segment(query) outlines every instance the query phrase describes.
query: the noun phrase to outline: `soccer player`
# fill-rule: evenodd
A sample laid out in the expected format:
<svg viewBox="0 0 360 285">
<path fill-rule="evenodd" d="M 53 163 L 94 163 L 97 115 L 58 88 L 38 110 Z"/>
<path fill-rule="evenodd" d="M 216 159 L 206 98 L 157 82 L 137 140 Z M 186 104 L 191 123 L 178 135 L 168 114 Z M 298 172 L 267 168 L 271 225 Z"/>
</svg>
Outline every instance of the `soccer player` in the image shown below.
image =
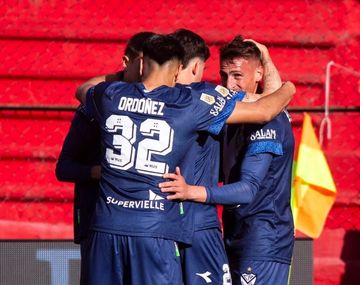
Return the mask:
<svg viewBox="0 0 360 285">
<path fill-rule="evenodd" d="M 182 260 L 183 279 L 185 285 L 200 284 L 210 280 L 214 284 L 230 284 L 231 279 L 228 262 L 220 230 L 216 206 L 197 203 L 193 205 L 194 227 L 194 235 L 191 246 L 182 246 L 180 252 Z M 174 31 L 173 35 L 181 44 L 185 50 L 185 54 L 181 69 L 177 78 L 177 82 L 181 84 L 188 84 L 201 81 L 206 61 L 210 55 L 210 51 L 203 38 L 190 30 L 182 29 Z M 211 135 L 206 132 L 200 132 L 197 141 L 193 146 L 195 149 L 195 178 L 194 183 L 197 185 L 212 185 L 218 182 L 218 176 L 220 149 L 220 141 L 219 136 Z M 227 281 L 227 283 L 223 283 L 223 280 Z"/>
<path fill-rule="evenodd" d="M 184 283 L 187 285 L 194 284 L 198 284 L 205 281 L 210 281 L 216 284 L 230 284 L 230 277 L 227 257 L 223 244 L 216 206 L 214 205 L 197 203 L 193 208 L 194 212 L 195 229 L 194 236 L 191 246 L 186 246 L 181 251 Z M 183 61 L 182 68 L 177 78 L 177 82 L 183 84 L 188 84 L 201 81 L 206 61 L 210 55 L 209 49 L 203 39 L 195 33 L 189 30 L 184 29 L 180 29 L 172 33 L 182 45 L 185 50 L 185 56 Z M 219 181 L 218 177 L 220 161 L 220 146 L 221 136 L 215 136 L 201 131 L 194 147 L 196 148 L 195 173 L 195 185 L 214 185 Z M 264 79 L 266 86 L 266 92 L 274 91 L 279 87 L 276 81 L 281 82 L 277 70 L 272 65 L 268 64 L 266 68 L 267 75 Z M 272 63 L 270 58 L 269 63 Z"/>
<path fill-rule="evenodd" d="M 137 284 L 181 284 L 180 264 L 176 256 L 176 249 L 171 241 L 192 242 L 192 225 L 186 215 L 187 211 L 182 203 L 174 203 L 164 198 L 158 187 L 164 173 L 174 170 L 176 165 L 183 165 L 189 179 L 193 180 L 192 157 L 188 151 L 195 141 L 199 130 L 216 133 L 220 130 L 224 122 L 263 121 L 270 118 L 288 103 L 294 91 L 293 85 L 288 83 L 265 99 L 248 105 L 237 103 L 234 111 L 235 102 L 231 100 L 232 94 L 218 91 L 210 84 L 202 83 L 204 92 L 200 93 L 187 86 L 173 88 L 181 64 L 183 49 L 173 37 L 157 35 L 150 39 L 144 46 L 143 74 L 142 83 L 129 85 L 121 82 L 93 86 L 91 80 L 78 88 L 77 97 L 86 102 L 88 108 L 99 120 L 102 131 L 102 138 L 106 152 L 102 166 L 102 175 L 100 183 L 101 197 L 98 201 L 92 226 L 93 232 L 90 237 L 88 263 L 91 284 L 109 284 L 113 282 Z"/>
<path fill-rule="evenodd" d="M 56 176 L 59 181 L 71 182 L 75 182 L 74 193 L 74 242 L 80 245 L 81 256 L 84 256 L 84 250 L 89 231 L 91 217 L 95 210 L 96 201 L 99 195 L 100 164 L 101 160 L 100 131 L 98 124 L 94 119 L 86 114 L 84 106 L 80 105 L 77 109 L 63 144 L 55 169 Z M 123 64 L 124 70 L 115 74 L 98 77 L 99 81 L 108 81 L 123 80 L 127 82 L 133 82 L 140 81 L 140 60 L 144 42 L 155 33 L 149 32 L 140 32 L 130 38 L 125 49 L 123 59 Z M 80 276 L 80 284 L 86 284 L 83 280 Z M 83 270 L 81 270 L 81 277 L 83 274 Z"/>
<path fill-rule="evenodd" d="M 188 199 L 201 202 L 229 205 L 224 210 L 223 214 L 225 243 L 230 262 L 231 273 L 234 284 L 271 284 L 287 284 L 294 239 L 293 221 L 290 206 L 291 174 L 294 146 L 294 140 L 288 115 L 285 110 L 268 123 L 260 125 L 229 126 L 224 141 L 224 152 L 229 159 L 224 158 L 225 183 L 232 183 L 221 187 L 216 186 L 206 187 L 187 186 L 182 176 L 169 174 L 164 177 L 176 179 L 176 183 L 168 182 L 162 184 L 164 192 L 172 192 L 177 193 L 168 199 Z M 257 90 L 259 82 L 262 78 L 263 69 L 269 62 L 264 60 L 261 66 L 261 49 L 263 57 L 269 52 L 265 46 L 249 41 L 243 41 L 241 37 L 237 37 L 231 42 L 220 50 L 221 74 L 223 84 L 236 90 Z"/>
</svg>

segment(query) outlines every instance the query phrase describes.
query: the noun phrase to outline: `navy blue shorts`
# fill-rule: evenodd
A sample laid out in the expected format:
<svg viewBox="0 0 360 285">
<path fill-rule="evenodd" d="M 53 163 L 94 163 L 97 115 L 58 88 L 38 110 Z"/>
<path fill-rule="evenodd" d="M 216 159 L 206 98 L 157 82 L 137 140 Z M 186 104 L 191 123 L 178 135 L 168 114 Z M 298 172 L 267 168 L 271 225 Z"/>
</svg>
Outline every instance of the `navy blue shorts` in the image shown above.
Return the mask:
<svg viewBox="0 0 360 285">
<path fill-rule="evenodd" d="M 90 234 L 83 252 L 83 269 L 82 280 L 83 284 L 94 285 L 111 285 L 115 284 L 120 285 L 124 284 L 139 285 L 182 285 L 182 277 L 180 257 L 177 245 L 174 241 L 160 238 L 142 237 L 134 237 L 98 232 L 95 231 Z"/>
<path fill-rule="evenodd" d="M 86 280 L 86 278 L 84 270 L 85 267 L 84 264 L 85 259 L 83 258 L 86 254 L 87 248 L 88 238 L 82 238 L 80 242 L 80 254 L 81 258 L 80 263 L 81 261 L 80 272 L 80 285 L 87 285 Z"/>
<path fill-rule="evenodd" d="M 235 262 L 231 262 L 230 266 L 233 283 L 233 285 L 267 285 L 271 284 L 282 285 L 287 285 L 288 283 L 290 265 L 282 263 L 275 262 L 261 261 L 243 260 L 239 260 Z"/>
<path fill-rule="evenodd" d="M 209 229 L 194 232 L 194 236 L 192 244 L 190 247 L 181 248 L 180 252 L 182 259 L 184 285 L 190 285 L 214 284 L 225 285 L 231 285 L 231 279 L 227 257 L 224 246 L 221 233 L 218 228 L 213 228 Z"/>
</svg>

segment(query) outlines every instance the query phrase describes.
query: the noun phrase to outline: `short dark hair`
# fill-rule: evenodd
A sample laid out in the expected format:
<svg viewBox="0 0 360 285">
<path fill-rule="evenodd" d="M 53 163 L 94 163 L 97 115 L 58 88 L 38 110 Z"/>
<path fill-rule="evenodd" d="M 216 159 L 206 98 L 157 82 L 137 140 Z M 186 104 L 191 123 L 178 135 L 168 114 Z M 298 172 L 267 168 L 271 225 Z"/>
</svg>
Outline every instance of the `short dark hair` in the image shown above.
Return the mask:
<svg viewBox="0 0 360 285">
<path fill-rule="evenodd" d="M 186 29 L 178 29 L 172 34 L 180 43 L 185 50 L 185 54 L 183 62 L 183 67 L 186 68 L 190 60 L 196 57 L 198 57 L 205 61 L 210 57 L 210 51 L 204 39 L 200 36 L 194 32 Z"/>
<path fill-rule="evenodd" d="M 162 35 L 158 34 L 151 37 L 144 43 L 143 52 L 144 57 L 148 57 L 156 62 L 160 65 L 164 64 L 164 63 L 173 59 L 177 59 L 182 62 L 184 57 L 184 49 L 176 38 L 170 35 Z"/>
<path fill-rule="evenodd" d="M 229 60 L 233 59 L 238 57 L 248 59 L 252 59 L 261 60 L 261 52 L 257 46 L 252 42 L 248 41 L 244 41 L 243 37 L 241 35 L 237 35 L 231 42 L 225 45 L 220 48 L 220 61 Z"/>
<path fill-rule="evenodd" d="M 154 35 L 156 33 L 145 31 L 144 32 L 140 32 L 135 34 L 128 40 L 127 45 L 124 52 L 129 58 L 130 59 L 134 59 L 139 56 L 142 51 L 143 53 L 144 42 Z"/>
</svg>

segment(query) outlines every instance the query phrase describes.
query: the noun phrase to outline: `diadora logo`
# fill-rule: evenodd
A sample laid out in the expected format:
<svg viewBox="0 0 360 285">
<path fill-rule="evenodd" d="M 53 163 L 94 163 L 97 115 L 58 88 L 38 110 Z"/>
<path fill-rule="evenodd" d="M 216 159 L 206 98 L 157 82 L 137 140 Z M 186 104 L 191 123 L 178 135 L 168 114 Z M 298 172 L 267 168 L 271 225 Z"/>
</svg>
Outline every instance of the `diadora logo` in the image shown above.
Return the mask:
<svg viewBox="0 0 360 285">
<path fill-rule="evenodd" d="M 106 202 L 107 204 L 111 204 L 119 206 L 124 208 L 143 209 L 151 209 L 164 211 L 165 207 L 164 203 L 160 201 L 162 200 L 166 200 L 164 198 L 158 195 L 151 190 L 149 190 L 149 200 L 119 200 L 114 198 L 110 196 L 107 197 Z"/>
<path fill-rule="evenodd" d="M 270 129 L 265 129 L 267 130 L 260 129 L 262 130 L 258 130 L 252 133 L 250 137 L 250 140 L 255 141 L 253 140 L 270 139 L 276 139 L 276 130 Z"/>
<path fill-rule="evenodd" d="M 208 277 L 212 274 L 211 273 L 207 271 L 208 272 L 202 273 L 197 273 L 195 274 L 201 277 L 205 280 L 206 283 L 212 283 L 212 280 Z"/>
</svg>

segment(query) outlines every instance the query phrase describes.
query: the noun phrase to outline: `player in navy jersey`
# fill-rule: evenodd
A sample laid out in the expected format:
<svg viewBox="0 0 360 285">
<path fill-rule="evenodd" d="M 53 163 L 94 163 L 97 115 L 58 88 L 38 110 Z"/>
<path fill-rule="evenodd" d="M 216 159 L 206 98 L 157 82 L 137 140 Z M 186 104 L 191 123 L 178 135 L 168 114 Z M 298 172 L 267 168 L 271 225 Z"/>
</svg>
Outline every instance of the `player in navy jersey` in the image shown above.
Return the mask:
<svg viewBox="0 0 360 285">
<path fill-rule="evenodd" d="M 180 284 L 177 273 L 177 261 L 172 241 L 192 242 L 192 225 L 188 223 L 186 207 L 181 203 L 172 203 L 165 199 L 157 186 L 164 173 L 174 170 L 176 165 L 182 165 L 190 180 L 194 179 L 190 147 L 195 141 L 198 131 L 218 133 L 224 122 L 263 121 L 272 116 L 288 102 L 294 90 L 292 84 L 287 84 L 274 94 L 256 103 L 246 105 L 238 103 L 235 110 L 227 120 L 235 105 L 231 93 L 226 94 L 217 90 L 213 85 L 202 83 L 189 87 L 169 88 L 174 85 L 180 64 L 179 45 L 171 36 L 155 36 L 144 46 L 144 73 L 142 83 L 130 85 L 120 82 L 109 84 L 103 83 L 94 87 L 90 80 L 78 89 L 78 97 L 86 100 L 88 110 L 96 116 L 102 127 L 102 139 L 106 154 L 102 165 L 101 196 L 98 202 L 92 228 L 94 232 L 91 237 L 88 269 L 91 282 L 106 284 L 115 281 L 136 284 Z M 193 92 L 198 88 L 204 92 Z"/>
<path fill-rule="evenodd" d="M 223 214 L 225 242 L 230 262 L 230 267 L 234 284 L 287 284 L 294 239 L 293 221 L 290 206 L 291 170 L 294 147 L 294 140 L 288 115 L 285 110 L 269 123 L 260 125 L 227 126 L 227 131 L 224 141 L 225 182 L 230 184 L 224 186 L 198 187 L 188 186 L 181 176 L 171 174 L 164 177 L 176 179 L 176 183 L 168 182 L 162 184 L 164 192 L 172 192 L 177 193 L 169 199 L 188 199 L 201 202 L 229 205 L 224 210 Z M 253 42 L 244 42 L 242 38 L 238 37 L 222 49 L 220 53 L 223 84 L 236 90 L 256 90 L 262 75 L 264 66 L 260 65 L 260 51 Z M 268 53 L 266 47 L 258 44 L 262 51 L 263 55 Z M 268 65 L 269 61 L 263 61 L 263 65 Z"/>
<path fill-rule="evenodd" d="M 230 284 L 231 279 L 228 262 L 220 230 L 220 226 L 218 218 L 216 206 L 197 203 L 193 205 L 194 227 L 194 236 L 191 245 L 182 246 L 180 252 L 182 260 L 183 279 L 185 285 L 200 284 L 209 281 L 215 284 Z M 182 64 L 182 68 L 176 81 L 181 84 L 188 84 L 201 81 L 206 61 L 210 55 L 210 51 L 203 38 L 190 30 L 180 29 L 173 33 L 174 37 L 179 40 L 185 51 L 185 56 Z M 193 146 L 195 149 L 195 178 L 194 183 L 197 185 L 212 185 L 218 182 L 218 175 L 220 151 L 220 136 L 212 135 L 206 132 L 200 132 L 197 141 Z"/>
<path fill-rule="evenodd" d="M 223 152 L 233 156 L 238 149 L 237 160 L 225 174 L 225 183 L 240 181 L 245 177 L 256 185 L 250 188 L 253 192 L 256 188 L 258 194 L 254 194 L 248 205 L 236 207 L 226 207 L 223 213 L 225 243 L 230 261 L 234 284 L 240 284 L 254 280 L 258 285 L 273 284 L 284 285 L 288 283 L 288 277 L 294 242 L 294 232 L 293 219 L 290 204 L 292 167 L 294 148 L 294 140 L 289 115 L 285 110 L 268 123 L 260 126 L 254 125 L 245 125 L 242 135 L 238 129 L 229 127 L 224 142 L 224 148 Z M 252 42 L 242 41 L 242 37 L 236 37 L 231 43 L 223 48 L 220 53 L 223 84 L 235 91 L 241 90 L 248 91 L 258 87 L 258 78 L 250 76 L 257 72 L 257 65 L 260 61 L 260 54 Z M 238 80 L 230 75 L 238 72 L 243 73 L 243 78 Z M 266 47 L 262 45 L 258 45 L 262 54 L 268 54 Z M 239 147 L 237 140 L 239 136 L 243 137 L 243 148 Z M 238 55 L 231 54 L 233 49 L 238 51 Z M 269 65 L 268 60 L 262 65 Z"/>
<path fill-rule="evenodd" d="M 75 182 L 74 193 L 74 242 L 80 245 L 81 256 L 83 256 L 87 237 L 88 237 L 91 217 L 95 210 L 96 201 L 99 195 L 100 164 L 101 160 L 100 145 L 100 130 L 97 122 L 91 117 L 86 114 L 84 106 L 80 105 L 77 109 L 63 144 L 56 166 L 56 176 L 59 181 L 71 182 Z M 140 81 L 140 58 L 142 55 L 142 47 L 145 40 L 154 34 L 150 32 L 141 32 L 132 36 L 129 40 L 125 49 L 123 59 L 123 64 L 124 70 L 115 74 L 110 74 L 106 76 L 98 76 L 99 81 L 108 81 L 123 80 L 129 82 Z M 80 284 L 86 284 L 81 277 Z M 81 270 L 81 276 L 83 275 L 83 270 Z"/>
<path fill-rule="evenodd" d="M 192 209 L 194 210 L 194 237 L 191 246 L 186 246 L 180 251 L 182 259 L 183 275 L 185 285 L 204 283 L 203 282 L 210 281 L 216 284 L 230 284 L 230 277 L 227 257 L 224 246 L 217 214 L 217 210 L 215 205 L 196 203 Z M 209 49 L 204 41 L 200 36 L 193 32 L 185 29 L 179 29 L 173 33 L 185 49 L 185 56 L 183 61 L 182 68 L 177 79 L 177 83 L 188 84 L 201 81 L 206 61 L 210 55 Z M 200 132 L 197 140 L 197 144 L 193 146 L 196 150 L 195 171 L 195 185 L 213 185 L 219 182 L 220 150 L 220 146 L 221 136 L 212 135 L 205 132 Z M 278 87 L 275 82 L 278 77 L 278 72 L 270 65 L 266 66 L 267 75 L 264 79 L 266 86 L 265 92 L 275 91 Z"/>
</svg>

